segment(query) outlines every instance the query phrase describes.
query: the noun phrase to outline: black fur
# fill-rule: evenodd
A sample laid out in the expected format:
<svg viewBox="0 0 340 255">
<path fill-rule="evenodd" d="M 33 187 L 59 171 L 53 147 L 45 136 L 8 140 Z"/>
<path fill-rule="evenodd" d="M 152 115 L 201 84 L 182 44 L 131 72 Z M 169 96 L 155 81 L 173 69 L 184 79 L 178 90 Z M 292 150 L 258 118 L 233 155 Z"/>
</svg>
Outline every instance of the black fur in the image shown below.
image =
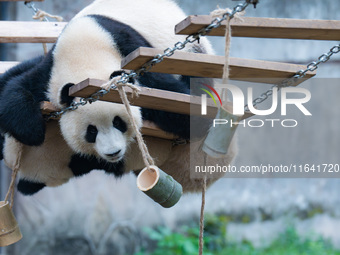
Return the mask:
<svg viewBox="0 0 340 255">
<path fill-rule="evenodd" d="M 133 51 L 140 47 L 152 47 L 152 45 L 141 35 L 131 27 L 127 25 L 100 15 L 90 15 L 98 24 L 111 34 L 121 55 L 125 57 Z M 150 109 L 142 108 L 142 115 L 144 120 L 148 120 L 153 122 L 162 129 L 167 132 L 172 133 L 186 139 L 190 139 L 190 117 L 187 115 L 172 113 Z M 137 78 L 139 82 L 142 86 L 176 92 L 190 94 L 190 79 L 177 80 L 171 74 L 151 73 L 146 73 Z M 122 73 L 114 73 L 110 76 L 113 77 L 113 76 Z"/>
<path fill-rule="evenodd" d="M 85 140 L 89 143 L 95 143 L 98 132 L 98 128 L 97 130 L 96 126 L 90 125 L 88 125 L 85 137 Z"/>
<path fill-rule="evenodd" d="M 61 96 L 60 103 L 62 104 L 66 104 L 67 106 L 71 105 L 71 104 L 73 101 L 75 97 L 73 97 L 69 96 L 69 88 L 73 86 L 74 85 L 76 84 L 72 83 L 69 83 L 65 85 L 64 85 L 61 91 Z"/>
<path fill-rule="evenodd" d="M 115 77 L 123 74 L 126 73 L 124 70 L 118 70 L 120 71 L 115 71 L 110 75 L 110 79 L 111 79 Z M 127 81 L 130 83 L 134 84 L 135 82 L 136 81 L 132 78 L 131 78 Z"/>
<path fill-rule="evenodd" d="M 32 146 L 40 145 L 44 142 L 45 129 L 45 125 L 43 117 L 40 110 L 40 103 L 47 100 L 46 95 L 45 95 L 53 63 L 52 50 L 43 58 L 37 58 L 21 64 L 11 69 L 0 78 L 0 88 L 1 92 L 0 99 L 0 128 L 3 132 L 7 132 L 19 141 L 25 144 Z"/>
<path fill-rule="evenodd" d="M 125 133 L 127 130 L 127 124 L 118 116 L 116 116 L 113 121 L 113 126 L 117 129 L 123 133 Z"/>
<path fill-rule="evenodd" d="M 103 170 L 107 173 L 111 173 L 115 175 L 117 177 L 121 177 L 124 173 L 124 165 L 123 161 L 120 161 L 116 163 L 112 163 L 102 160 L 103 159 L 99 160 L 95 157 L 93 156 L 83 156 L 79 154 L 74 154 L 71 159 L 69 166 L 75 176 L 81 176 L 88 173 L 93 170 L 97 169 L 99 170 Z"/>
<path fill-rule="evenodd" d="M 18 191 L 25 195 L 32 195 L 36 193 L 45 187 L 46 185 L 42 183 L 38 183 L 22 179 L 20 179 L 18 184 L 17 187 Z"/>
<path fill-rule="evenodd" d="M 10 69 L 1 76 L 0 77 L 0 96 L 3 89 L 4 87 L 8 81 L 18 76 L 19 76 L 35 67 L 38 64 L 43 60 L 43 56 L 39 56 L 39 57 L 26 61 L 22 62 L 21 64 L 17 65 Z"/>
</svg>

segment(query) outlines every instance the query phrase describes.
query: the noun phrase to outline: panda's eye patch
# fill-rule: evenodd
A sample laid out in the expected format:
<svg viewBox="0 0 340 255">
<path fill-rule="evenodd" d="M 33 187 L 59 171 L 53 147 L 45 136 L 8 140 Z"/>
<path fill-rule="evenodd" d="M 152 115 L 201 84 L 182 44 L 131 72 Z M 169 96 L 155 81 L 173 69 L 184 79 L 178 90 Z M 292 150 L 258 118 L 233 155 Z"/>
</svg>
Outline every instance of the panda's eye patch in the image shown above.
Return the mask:
<svg viewBox="0 0 340 255">
<path fill-rule="evenodd" d="M 127 130 L 127 126 L 125 122 L 118 116 L 116 116 L 113 121 L 113 126 L 117 129 L 121 131 L 123 133 L 125 133 Z"/>
<path fill-rule="evenodd" d="M 88 143 L 95 143 L 97 134 L 98 134 L 98 130 L 97 130 L 96 126 L 92 125 L 88 125 L 86 134 L 85 138 Z"/>
</svg>

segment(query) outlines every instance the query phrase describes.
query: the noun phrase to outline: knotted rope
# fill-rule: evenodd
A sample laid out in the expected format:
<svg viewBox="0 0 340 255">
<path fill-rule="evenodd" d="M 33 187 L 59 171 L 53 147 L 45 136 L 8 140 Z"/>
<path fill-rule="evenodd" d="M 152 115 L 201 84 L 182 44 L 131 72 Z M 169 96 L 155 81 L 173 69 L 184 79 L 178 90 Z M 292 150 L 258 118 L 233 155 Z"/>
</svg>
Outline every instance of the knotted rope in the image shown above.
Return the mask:
<svg viewBox="0 0 340 255">
<path fill-rule="evenodd" d="M 15 186 L 15 181 L 20 168 L 21 160 L 23 149 L 23 145 L 17 141 L 16 142 L 19 148 L 18 151 L 18 152 L 13 169 L 12 170 L 11 180 L 7 193 L 5 197 L 5 201 L 9 201 L 11 210 L 13 207 L 14 200 Z"/>
<path fill-rule="evenodd" d="M 38 9 L 32 17 L 33 19 L 43 21 L 48 21 L 47 17 L 55 19 L 59 22 L 62 22 L 63 20 L 63 18 L 61 16 L 55 15 L 50 14 L 44 11 Z M 46 55 L 48 51 L 46 43 L 42 43 L 44 52 L 45 54 Z"/>
<path fill-rule="evenodd" d="M 225 44 L 225 62 L 223 70 L 223 80 L 228 80 L 229 76 L 229 71 L 230 71 L 229 67 L 230 57 L 231 34 L 231 27 L 230 20 L 231 20 L 230 16 L 228 16 L 226 21 Z M 204 217 L 205 199 L 205 195 L 207 187 L 207 176 L 204 176 L 203 180 L 202 181 L 202 199 L 200 219 L 200 223 L 199 246 L 199 255 L 203 255 L 204 243 Z M 210 13 L 213 18 L 219 17 L 225 14 L 226 13 L 231 13 L 231 9 L 227 8 L 228 9 L 223 9 L 219 8 Z M 244 10 L 243 12 L 235 14 L 233 17 L 242 21 L 243 20 L 239 17 L 245 14 Z M 204 157 L 204 166 L 206 166 L 207 156 L 206 154 Z M 226 92 L 227 92 L 225 89 L 225 98 L 227 98 Z"/>
<path fill-rule="evenodd" d="M 52 18 L 58 20 L 56 21 L 61 22 L 63 21 L 63 17 L 57 15 L 53 15 L 49 13 L 42 10 L 38 10 L 32 18 L 37 20 L 39 19 L 40 21 L 44 21 L 46 17 Z"/>
<path fill-rule="evenodd" d="M 131 125 L 136 136 L 137 142 L 140 150 L 142 154 L 143 161 L 145 165 L 149 171 L 153 171 L 150 166 L 155 164 L 153 159 L 150 154 L 143 138 L 140 130 L 138 127 L 131 110 L 131 106 L 126 94 L 124 87 L 129 87 L 132 91 L 132 96 L 134 96 L 138 97 L 138 94 L 140 90 L 137 86 L 131 83 L 124 83 L 120 82 L 121 78 L 121 76 L 117 76 L 113 78 L 108 82 L 101 86 L 104 89 L 109 91 L 109 90 L 113 88 L 117 88 L 118 91 L 122 101 L 127 111 Z"/>
<path fill-rule="evenodd" d="M 226 21 L 226 22 L 225 43 L 225 62 L 223 72 L 223 79 L 228 79 L 229 77 L 229 67 L 230 55 L 231 29 L 230 17 L 229 15 Z M 232 10 L 228 8 L 224 9 L 219 8 L 215 10 L 209 14 L 214 18 L 219 17 L 226 13 L 230 13 L 233 11 Z M 244 20 L 240 17 L 245 14 L 245 11 L 241 11 L 243 12 L 236 13 L 233 18 L 234 19 L 241 21 L 243 21 Z"/>
</svg>

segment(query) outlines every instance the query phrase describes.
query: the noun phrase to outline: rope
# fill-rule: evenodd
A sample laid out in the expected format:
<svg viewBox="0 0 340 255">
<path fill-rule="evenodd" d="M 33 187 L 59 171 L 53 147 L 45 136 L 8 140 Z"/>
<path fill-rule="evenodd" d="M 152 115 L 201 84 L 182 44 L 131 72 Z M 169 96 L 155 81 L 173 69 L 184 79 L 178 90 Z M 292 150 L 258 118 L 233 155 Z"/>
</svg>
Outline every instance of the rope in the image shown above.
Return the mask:
<svg viewBox="0 0 340 255">
<path fill-rule="evenodd" d="M 119 83 L 120 79 L 121 81 L 121 76 L 117 76 L 113 78 L 110 81 L 100 87 L 104 88 L 103 89 L 109 90 L 112 88 L 116 87 L 118 90 L 120 96 L 129 116 L 130 121 L 136 137 L 139 148 L 142 154 L 143 160 L 145 165 L 149 171 L 153 171 L 150 167 L 150 166 L 155 164 L 153 158 L 152 158 L 144 141 L 141 133 L 134 118 L 131 110 L 131 106 L 126 94 L 124 87 L 128 87 L 133 90 L 132 91 L 132 95 L 137 97 L 140 90 L 138 87 L 130 83 Z"/>
<path fill-rule="evenodd" d="M 61 22 L 63 21 L 63 17 L 57 15 L 53 15 L 41 10 L 38 10 L 32 18 L 37 20 L 39 19 L 40 21 L 44 21 L 46 17 L 52 18 L 58 20 L 56 21 Z"/>
<path fill-rule="evenodd" d="M 15 185 L 15 181 L 20 168 L 21 160 L 23 149 L 23 147 L 21 143 L 17 142 L 19 148 L 15 163 L 14 167 L 12 171 L 11 180 L 5 199 L 5 201 L 9 201 L 10 203 L 10 208 L 12 209 L 14 201 Z"/>
<path fill-rule="evenodd" d="M 226 24 L 225 43 L 225 63 L 223 71 L 223 79 L 228 79 L 229 77 L 229 69 L 230 56 L 231 36 L 231 28 L 230 17 L 229 15 L 226 21 L 227 25 Z M 228 8 L 224 9 L 219 8 L 215 10 L 209 14 L 214 18 L 219 17 L 224 14 L 226 13 L 230 13 L 233 11 L 232 10 Z M 243 21 L 244 20 L 240 17 L 245 14 L 245 11 L 241 11 L 243 12 L 237 13 L 234 15 L 234 19 L 241 21 Z"/>
<path fill-rule="evenodd" d="M 33 19 L 43 21 L 48 21 L 47 17 L 55 19 L 59 22 L 62 22 L 63 20 L 63 18 L 61 16 L 55 15 L 50 14 L 44 11 L 35 9 L 35 7 L 31 5 L 32 6 L 28 8 L 32 8 L 35 13 L 32 17 Z M 47 44 L 46 43 L 42 43 L 44 52 L 45 56 L 48 52 Z"/>
<path fill-rule="evenodd" d="M 205 197 L 207 186 L 207 179 L 206 175 L 205 175 L 202 181 L 202 199 L 200 217 L 200 224 L 199 243 L 199 255 L 203 255 L 204 243 L 204 217 L 205 201 Z M 206 154 L 204 157 L 204 166 L 206 166 L 206 162 L 207 156 Z"/>
</svg>

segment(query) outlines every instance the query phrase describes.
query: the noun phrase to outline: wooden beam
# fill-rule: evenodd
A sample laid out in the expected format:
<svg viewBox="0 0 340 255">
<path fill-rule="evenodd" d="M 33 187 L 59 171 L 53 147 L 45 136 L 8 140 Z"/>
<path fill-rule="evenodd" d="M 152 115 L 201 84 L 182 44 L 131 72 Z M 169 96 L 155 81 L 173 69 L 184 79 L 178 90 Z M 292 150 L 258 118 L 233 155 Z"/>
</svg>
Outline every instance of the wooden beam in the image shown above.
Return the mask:
<svg viewBox="0 0 340 255">
<path fill-rule="evenodd" d="M 225 59 L 223 56 L 216 56 L 204 54 L 181 52 L 176 52 L 173 56 L 164 58 L 164 61 L 154 66 L 151 70 L 151 72 L 169 73 L 201 77 L 222 78 Z M 230 58 L 230 78 L 236 80 L 241 80 L 266 83 L 278 83 L 279 81 L 293 76 L 298 70 L 305 69 L 305 66 L 301 65 L 283 63 L 258 60 L 235 58 Z M 141 47 L 128 55 L 127 57 L 122 60 L 122 68 L 126 69 L 135 70 L 139 68 L 144 64 L 150 60 L 156 55 L 162 53 L 162 51 L 154 48 L 149 48 Z M 305 78 L 310 78 L 316 74 L 316 72 L 308 72 Z"/>
<path fill-rule="evenodd" d="M 192 96 L 180 93 L 177 93 L 163 90 L 147 88 L 141 88 L 141 90 L 138 97 L 132 98 L 132 91 L 128 88 L 125 89 L 132 105 L 153 109 L 174 112 L 181 114 L 190 114 L 200 115 L 201 109 L 201 97 L 197 96 Z M 69 91 L 69 95 L 75 97 L 87 97 L 100 90 L 105 81 L 94 79 L 88 79 L 71 87 Z M 113 90 L 99 99 L 105 101 L 118 103 L 122 103 L 121 99 L 117 90 Z M 208 100 L 207 109 L 207 116 L 211 117 L 215 117 L 218 109 L 212 101 Z"/>
<path fill-rule="evenodd" d="M 131 104 L 132 105 L 147 108 L 190 115 L 201 115 L 201 96 L 192 96 L 180 93 L 177 93 L 163 90 L 147 88 L 140 88 L 139 96 L 136 98 L 131 98 L 132 92 L 129 88 L 126 88 L 127 95 Z M 106 81 L 95 79 L 87 79 L 73 86 L 69 90 L 69 95 L 76 97 L 87 97 L 101 89 L 101 87 Z M 120 96 L 117 90 L 112 90 L 107 94 L 99 99 L 99 100 L 117 103 L 122 103 Z M 214 118 L 217 114 L 218 108 L 213 101 L 208 99 L 207 102 L 207 113 L 206 117 Z M 254 116 L 252 113 L 246 113 L 241 120 Z M 232 103 L 228 101 L 227 105 L 228 109 L 232 109 Z"/>
<path fill-rule="evenodd" d="M 340 20 L 311 20 L 293 19 L 271 18 L 242 17 L 242 20 L 233 19 L 231 23 L 232 31 L 232 36 L 237 37 L 275 38 L 292 39 L 333 40 L 337 41 L 340 40 Z M 193 16 L 189 16 L 183 21 L 176 25 L 175 30 L 176 34 L 183 34 L 187 35 L 196 33 L 201 29 L 209 25 L 213 19 L 211 16 L 205 15 L 200 16 L 194 15 Z M 212 30 L 208 35 L 213 36 L 225 36 L 226 22 L 223 22 L 221 27 Z"/>
<path fill-rule="evenodd" d="M 173 140 L 177 138 L 175 135 L 167 133 L 160 129 L 153 123 L 148 121 L 144 121 L 143 124 L 142 131 L 143 135 L 147 136 L 151 136 L 169 140 Z M 53 112 L 60 110 L 55 107 L 49 102 L 43 102 L 41 105 L 41 110 L 44 115 L 47 115 Z"/>
<path fill-rule="evenodd" d="M 67 23 L 65 22 L 39 22 L 29 21 L 25 22 L 17 21 L 0 21 L 0 43 L 54 43 Z"/>
</svg>

